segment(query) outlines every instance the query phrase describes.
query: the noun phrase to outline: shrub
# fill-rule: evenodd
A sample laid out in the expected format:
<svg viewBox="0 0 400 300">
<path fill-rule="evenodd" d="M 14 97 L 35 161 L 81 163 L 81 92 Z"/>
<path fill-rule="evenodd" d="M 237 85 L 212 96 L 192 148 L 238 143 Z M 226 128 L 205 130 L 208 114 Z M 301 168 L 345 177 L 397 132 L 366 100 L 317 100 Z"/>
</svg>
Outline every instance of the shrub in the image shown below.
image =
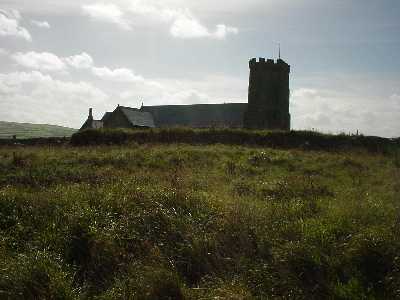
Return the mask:
<svg viewBox="0 0 400 300">
<path fill-rule="evenodd" d="M 393 276 L 400 276 L 397 272 L 395 274 L 396 269 L 398 266 L 398 248 L 392 237 L 388 236 L 388 235 L 376 232 L 377 233 L 368 233 L 360 236 L 355 239 L 350 246 L 350 260 L 351 264 L 354 268 L 351 272 L 359 275 L 359 281 L 363 286 L 365 290 L 368 294 L 373 295 L 379 298 L 389 298 L 396 293 L 397 287 L 396 290 L 390 290 L 387 284 L 389 279 Z"/>
<path fill-rule="evenodd" d="M 0 275 L 0 295 L 2 299 L 56 299 L 63 300 L 72 299 L 76 299 L 77 295 L 72 287 L 70 275 L 64 271 L 60 260 L 52 256 L 45 252 L 37 252 L 26 255 L 20 255 L 14 258 L 8 257 L 1 258 Z"/>
<path fill-rule="evenodd" d="M 213 144 L 217 143 L 233 145 L 257 145 L 271 147 L 288 148 L 304 148 L 316 150 L 327 150 L 331 151 L 352 148 L 364 148 L 371 152 L 386 153 L 391 149 L 398 147 L 398 144 L 393 140 L 375 137 L 336 135 L 327 135 L 314 132 L 304 131 L 253 131 L 241 129 L 201 129 L 181 128 L 176 128 L 148 129 L 145 130 L 141 129 L 130 130 L 124 129 L 117 129 L 85 130 L 74 134 L 71 139 L 71 144 L 77 146 L 87 145 L 122 144 L 129 142 L 146 143 L 179 143 L 202 144 Z"/>
<path fill-rule="evenodd" d="M 351 277 L 346 283 L 338 282 L 336 286 L 335 285 L 333 293 L 334 295 L 335 299 L 342 300 L 352 300 L 365 299 L 369 299 L 363 286 L 361 282 L 355 277 Z"/>
<path fill-rule="evenodd" d="M 397 149 L 394 154 L 394 164 L 399 170 L 400 168 L 400 149 Z"/>
<path fill-rule="evenodd" d="M 100 291 L 106 288 L 110 282 L 118 268 L 119 263 L 118 251 L 110 241 L 98 239 L 85 225 L 77 223 L 73 226 L 66 245 L 65 254 L 66 261 L 77 270 L 74 279 L 76 285 L 85 285 L 89 287 L 89 291 Z"/>
<path fill-rule="evenodd" d="M 329 286 L 329 277 L 330 267 L 324 259 L 319 250 L 310 245 L 297 243 L 292 243 L 289 248 L 287 260 L 288 266 L 292 274 L 297 274 L 299 281 L 299 286 L 303 291 L 304 293 L 314 297 L 314 299 L 323 299 L 328 297 L 330 293 Z"/>
<path fill-rule="evenodd" d="M 161 265 L 149 265 L 135 264 L 130 267 L 124 279 L 117 280 L 114 286 L 103 295 L 97 298 L 98 300 L 119 299 L 131 299 L 154 300 L 183 300 L 184 298 L 181 287 L 183 287 L 176 273 L 169 271 Z"/>
<path fill-rule="evenodd" d="M 90 129 L 79 132 L 75 134 L 71 137 L 71 143 L 74 145 L 93 145 L 116 144 L 118 145 L 126 143 L 128 136 L 128 134 L 126 130 L 117 129 L 113 130 L 106 130 L 104 129 L 100 130 Z"/>
</svg>

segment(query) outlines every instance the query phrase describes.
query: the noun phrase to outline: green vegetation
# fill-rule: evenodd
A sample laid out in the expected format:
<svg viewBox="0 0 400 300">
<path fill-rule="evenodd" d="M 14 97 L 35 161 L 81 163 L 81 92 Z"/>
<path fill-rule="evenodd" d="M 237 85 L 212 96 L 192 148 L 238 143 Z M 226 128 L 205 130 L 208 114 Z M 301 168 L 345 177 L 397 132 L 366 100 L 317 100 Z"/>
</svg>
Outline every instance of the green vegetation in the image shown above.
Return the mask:
<svg viewBox="0 0 400 300">
<path fill-rule="evenodd" d="M 220 128 L 202 129 L 178 128 L 170 128 L 135 130 L 118 129 L 88 130 L 78 132 L 72 136 L 71 143 L 76 146 L 83 145 L 108 145 L 117 144 L 121 145 L 131 142 L 135 142 L 140 144 L 149 143 L 174 143 L 207 144 L 250 145 L 289 149 L 298 148 L 313 150 L 321 150 L 332 151 L 354 149 L 363 149 L 372 152 L 385 153 L 392 152 L 394 148 L 399 148 L 400 144 L 400 139 L 390 139 L 359 135 L 332 135 L 315 132 L 305 131 L 257 131 L 241 129 L 226 129 Z"/>
<path fill-rule="evenodd" d="M 51 125 L 42 125 L 36 124 L 22 123 L 4 122 L 0 121 L 0 139 L 11 139 L 15 134 L 18 139 L 32 138 L 36 138 L 43 137 L 43 138 L 50 137 L 69 137 L 77 131 L 74 129 L 59 126 Z"/>
<path fill-rule="evenodd" d="M 394 148 L 382 154 L 356 148 L 329 152 L 299 149 L 284 150 L 255 146 L 220 145 L 156 144 L 129 142 L 124 146 L 113 145 L 72 147 L 68 146 L 0 147 L 0 299 L 306 299 L 395 299 L 400 297 L 400 152 Z"/>
</svg>

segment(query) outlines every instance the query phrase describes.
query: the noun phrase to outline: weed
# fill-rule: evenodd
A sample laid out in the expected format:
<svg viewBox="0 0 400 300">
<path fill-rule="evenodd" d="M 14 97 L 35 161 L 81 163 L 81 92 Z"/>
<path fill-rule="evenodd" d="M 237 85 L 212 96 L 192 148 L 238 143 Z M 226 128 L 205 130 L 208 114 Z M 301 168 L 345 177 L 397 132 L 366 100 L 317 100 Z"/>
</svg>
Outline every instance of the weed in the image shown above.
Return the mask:
<svg viewBox="0 0 400 300">
<path fill-rule="evenodd" d="M 1 266 L 0 269 L 0 294 L 2 299 L 66 299 L 76 299 L 78 295 L 74 290 L 67 272 L 65 272 L 57 259 L 46 252 L 38 252 L 25 255 L 20 255 L 11 259 L 4 260 L 4 257 L 0 259 Z"/>
<path fill-rule="evenodd" d="M 399 297 L 400 271 L 399 208 L 399 169 L 394 152 L 377 153 L 369 149 L 383 147 L 385 142 L 376 147 L 366 137 L 331 136 L 302 132 L 278 133 L 238 130 L 157 129 L 148 131 L 94 132 L 80 133 L 74 137 L 76 143 L 101 145 L 76 147 L 58 146 L 12 147 L 0 148 L 0 298 L 9 299 L 324 299 L 395 299 Z M 306 137 L 309 149 L 330 151 L 305 151 L 300 149 Z M 176 140 L 183 144 L 166 144 Z M 346 151 L 338 145 L 350 146 Z M 360 147 L 368 150 L 352 150 Z"/>
<path fill-rule="evenodd" d="M 108 291 L 103 296 L 96 298 L 101 300 L 116 299 L 132 299 L 155 300 L 168 300 L 170 299 L 183 300 L 184 298 L 181 287 L 182 285 L 176 273 L 170 272 L 161 265 L 152 265 L 148 266 L 139 264 L 134 264 L 129 268 L 126 279 L 120 279 L 116 281 L 115 286 Z"/>
</svg>

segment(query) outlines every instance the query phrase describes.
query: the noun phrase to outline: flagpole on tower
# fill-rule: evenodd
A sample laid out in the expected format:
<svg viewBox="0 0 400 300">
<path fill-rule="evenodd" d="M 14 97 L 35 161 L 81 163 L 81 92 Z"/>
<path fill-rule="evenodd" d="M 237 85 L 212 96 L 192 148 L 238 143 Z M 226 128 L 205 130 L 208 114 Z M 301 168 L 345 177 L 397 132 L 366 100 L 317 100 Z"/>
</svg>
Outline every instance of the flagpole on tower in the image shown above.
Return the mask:
<svg viewBox="0 0 400 300">
<path fill-rule="evenodd" d="M 278 56 L 280 60 L 281 58 L 281 48 L 280 43 L 278 43 L 279 52 L 279 56 Z"/>
</svg>

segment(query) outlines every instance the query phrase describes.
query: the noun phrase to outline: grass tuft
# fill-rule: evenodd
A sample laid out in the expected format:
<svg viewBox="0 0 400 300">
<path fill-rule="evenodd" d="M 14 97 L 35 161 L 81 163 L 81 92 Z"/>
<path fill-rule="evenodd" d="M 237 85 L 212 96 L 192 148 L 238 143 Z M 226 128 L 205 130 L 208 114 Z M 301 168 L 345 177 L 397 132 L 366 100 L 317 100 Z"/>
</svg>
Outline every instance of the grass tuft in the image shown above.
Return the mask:
<svg viewBox="0 0 400 300">
<path fill-rule="evenodd" d="M 30 147 L 8 146 L 0 149 L 0 299 L 396 299 L 400 297 L 400 247 L 399 180 L 398 151 L 384 153 L 356 148 L 331 151 L 297 149 L 288 149 L 293 140 L 307 137 L 310 146 L 319 141 L 329 144 L 329 137 L 297 133 L 277 134 L 272 138 L 286 146 L 282 149 L 253 145 L 236 145 L 232 142 L 255 140 L 267 133 L 256 132 L 254 136 L 245 131 L 194 131 L 185 129 L 171 130 L 164 135 L 164 131 L 143 131 L 120 133 L 117 139 L 113 133 L 95 132 L 102 145 L 86 146 L 40 146 Z M 192 139 L 194 134 L 197 143 L 209 138 L 211 144 L 165 143 L 169 141 Z M 132 134 L 139 138 L 124 144 Z M 92 132 L 85 132 L 82 136 L 91 137 Z M 106 145 L 111 138 L 118 142 Z"/>
</svg>

